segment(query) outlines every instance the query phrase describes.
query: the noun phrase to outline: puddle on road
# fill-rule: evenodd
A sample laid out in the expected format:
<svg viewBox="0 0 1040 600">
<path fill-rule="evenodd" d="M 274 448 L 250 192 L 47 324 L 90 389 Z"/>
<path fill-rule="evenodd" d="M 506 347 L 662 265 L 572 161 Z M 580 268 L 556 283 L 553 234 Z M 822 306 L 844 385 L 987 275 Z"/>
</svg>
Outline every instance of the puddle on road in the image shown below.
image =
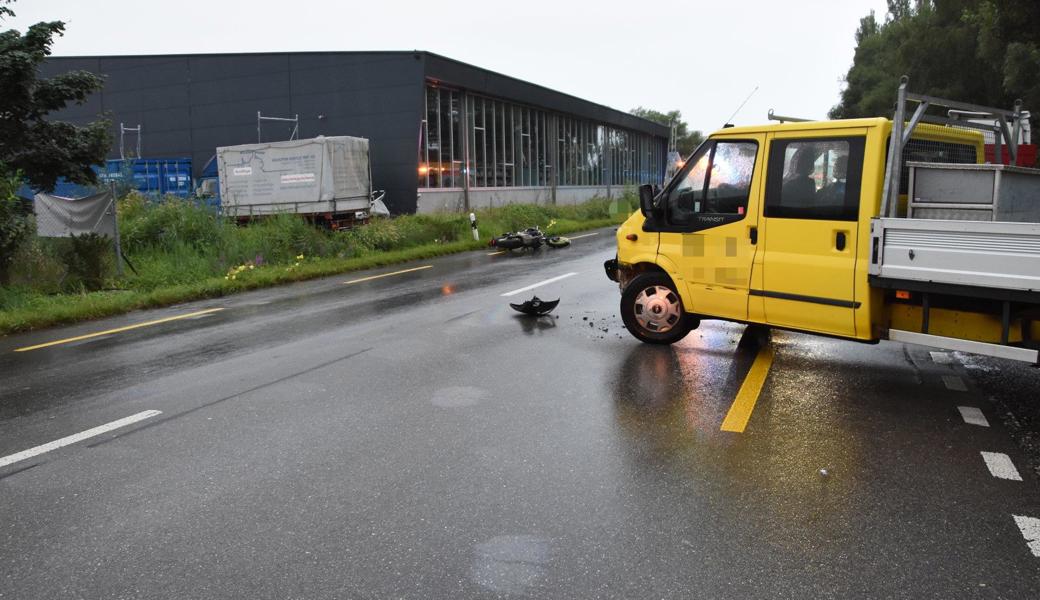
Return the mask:
<svg viewBox="0 0 1040 600">
<path fill-rule="evenodd" d="M 504 535 L 495 537 L 474 547 L 474 560 L 471 572 L 472 580 L 479 585 L 500 594 L 522 594 L 527 590 L 544 584 L 548 575 L 548 564 L 550 560 L 550 545 L 547 540 L 533 535 Z"/>
<path fill-rule="evenodd" d="M 480 403 L 485 397 L 487 392 L 482 388 L 470 386 L 452 386 L 439 389 L 431 397 L 430 402 L 436 406 L 444 408 L 457 408 L 473 406 Z"/>
</svg>

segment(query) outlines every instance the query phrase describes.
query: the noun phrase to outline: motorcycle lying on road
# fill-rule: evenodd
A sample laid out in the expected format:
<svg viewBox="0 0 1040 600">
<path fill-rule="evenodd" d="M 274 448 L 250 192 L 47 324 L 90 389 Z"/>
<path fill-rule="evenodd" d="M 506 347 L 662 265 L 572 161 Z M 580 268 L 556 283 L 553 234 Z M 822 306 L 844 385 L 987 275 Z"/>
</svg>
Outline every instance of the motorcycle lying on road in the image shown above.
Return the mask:
<svg viewBox="0 0 1040 600">
<path fill-rule="evenodd" d="M 551 248 L 561 248 L 570 245 L 570 240 L 565 237 L 547 234 L 535 226 L 522 231 L 514 232 L 508 232 L 490 241 L 490 246 L 506 250 L 522 249 L 529 248 L 533 250 L 545 245 Z"/>
</svg>

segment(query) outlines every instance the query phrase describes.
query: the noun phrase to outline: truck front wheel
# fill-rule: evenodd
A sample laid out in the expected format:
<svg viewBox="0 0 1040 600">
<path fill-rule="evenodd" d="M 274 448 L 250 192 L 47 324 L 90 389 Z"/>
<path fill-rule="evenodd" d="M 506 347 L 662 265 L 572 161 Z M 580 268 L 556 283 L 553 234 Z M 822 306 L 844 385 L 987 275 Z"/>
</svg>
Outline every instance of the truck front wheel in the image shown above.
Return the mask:
<svg viewBox="0 0 1040 600">
<path fill-rule="evenodd" d="M 638 275 L 625 288 L 622 295 L 620 308 L 623 322 L 630 333 L 643 342 L 659 344 L 671 344 L 680 340 L 699 325 L 699 320 L 684 311 L 682 301 L 670 279 L 662 273 L 651 272 Z"/>
</svg>

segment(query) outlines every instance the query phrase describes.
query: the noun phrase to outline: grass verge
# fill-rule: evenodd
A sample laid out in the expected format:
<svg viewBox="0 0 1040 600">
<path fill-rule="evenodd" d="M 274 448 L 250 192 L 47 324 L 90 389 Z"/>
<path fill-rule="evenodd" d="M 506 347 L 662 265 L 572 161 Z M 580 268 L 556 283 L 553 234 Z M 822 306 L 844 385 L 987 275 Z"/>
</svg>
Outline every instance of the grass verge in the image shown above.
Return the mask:
<svg viewBox="0 0 1040 600">
<path fill-rule="evenodd" d="M 38 274 L 55 270 L 34 265 L 37 285 L 0 286 L 0 335 L 121 314 L 140 309 L 162 307 L 188 301 L 225 296 L 244 291 L 484 248 L 490 233 L 552 223 L 551 232 L 563 234 L 615 225 L 629 215 L 633 200 L 627 196 L 617 201 L 594 200 L 574 207 L 548 207 L 521 205 L 478 214 L 482 241 L 468 239 L 469 225 L 464 216 L 455 215 L 399 217 L 344 233 L 315 232 L 293 216 L 258 226 L 236 227 L 213 223 L 183 207 L 121 208 L 121 230 L 129 233 L 129 254 L 140 274 L 108 280 L 110 290 L 55 294 L 55 287 Z M 37 257 L 26 264 L 47 263 L 46 258 Z"/>
</svg>

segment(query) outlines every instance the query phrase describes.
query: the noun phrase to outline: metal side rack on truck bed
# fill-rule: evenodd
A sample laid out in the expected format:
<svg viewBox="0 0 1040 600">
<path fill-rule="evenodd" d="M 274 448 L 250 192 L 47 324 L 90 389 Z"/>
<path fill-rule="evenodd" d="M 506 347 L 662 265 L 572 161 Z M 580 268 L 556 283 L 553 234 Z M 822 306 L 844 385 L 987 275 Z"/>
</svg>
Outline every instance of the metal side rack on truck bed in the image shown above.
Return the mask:
<svg viewBox="0 0 1040 600">
<path fill-rule="evenodd" d="M 905 305 L 909 310 L 892 311 L 886 334 L 889 339 L 1037 363 L 1036 323 L 1040 322 L 1040 171 L 999 164 L 1005 145 L 1012 165 L 1016 163 L 1022 120 L 1028 117 L 1018 101 L 1011 112 L 908 92 L 906 77 L 900 84 L 889 148 L 881 215 L 871 220 L 870 286 L 886 290 L 886 301 Z M 950 164 L 910 161 L 903 165 L 904 148 L 920 122 L 994 131 L 997 164 Z M 926 113 L 932 106 L 947 108 L 946 117 Z M 918 103 L 905 127 L 907 102 Z M 901 202 L 901 185 L 906 172 L 906 202 Z M 992 119 L 992 126 L 968 120 Z M 933 318 L 937 312 L 943 313 L 939 323 Z"/>
</svg>

